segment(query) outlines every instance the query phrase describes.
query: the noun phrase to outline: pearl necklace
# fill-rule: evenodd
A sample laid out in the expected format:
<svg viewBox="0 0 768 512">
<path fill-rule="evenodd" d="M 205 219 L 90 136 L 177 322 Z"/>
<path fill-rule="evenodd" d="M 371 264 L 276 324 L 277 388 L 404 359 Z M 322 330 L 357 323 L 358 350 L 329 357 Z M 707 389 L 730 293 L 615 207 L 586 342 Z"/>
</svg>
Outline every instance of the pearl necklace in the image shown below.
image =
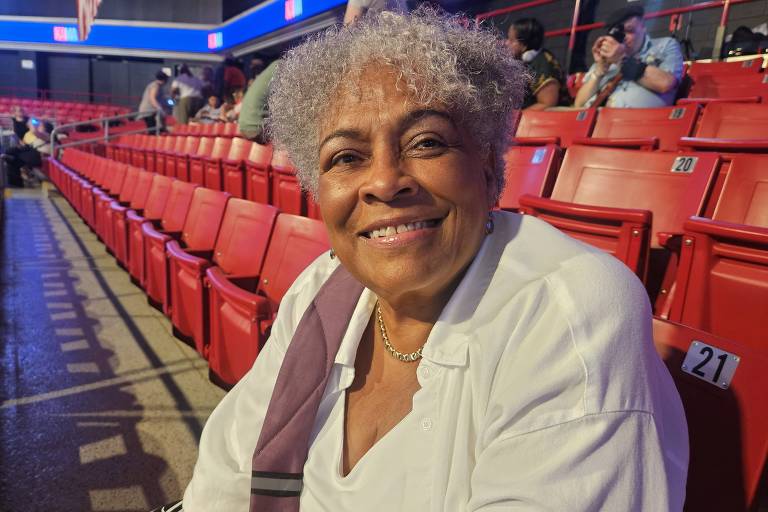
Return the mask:
<svg viewBox="0 0 768 512">
<path fill-rule="evenodd" d="M 383 320 L 380 306 L 377 301 L 376 310 L 377 319 L 381 335 L 384 341 L 385 347 L 390 354 L 397 359 L 403 362 L 414 362 L 422 358 L 422 353 L 423 345 L 416 351 L 406 354 L 400 352 L 394 348 L 389 339 L 385 325 Z"/>
</svg>

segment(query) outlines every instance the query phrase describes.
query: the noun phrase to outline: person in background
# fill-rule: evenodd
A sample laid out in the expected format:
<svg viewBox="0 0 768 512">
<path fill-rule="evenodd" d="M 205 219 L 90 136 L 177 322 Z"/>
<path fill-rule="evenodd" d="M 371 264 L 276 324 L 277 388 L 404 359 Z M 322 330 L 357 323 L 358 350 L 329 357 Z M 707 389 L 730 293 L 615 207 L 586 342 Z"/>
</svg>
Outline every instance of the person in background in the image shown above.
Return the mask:
<svg viewBox="0 0 768 512">
<path fill-rule="evenodd" d="M 223 122 L 237 122 L 242 108 L 242 103 L 244 95 L 244 89 L 236 89 L 225 101 L 225 103 L 221 110 L 219 120 Z"/>
<path fill-rule="evenodd" d="M 234 57 L 228 56 L 224 63 L 223 80 L 223 94 L 225 95 L 233 94 L 236 90 L 245 88 L 247 83 L 245 75 L 238 65 L 237 61 Z"/>
<path fill-rule="evenodd" d="M 171 89 L 174 93 L 179 98 L 177 103 L 174 107 L 174 116 L 179 124 L 186 124 L 191 117 L 203 106 L 203 101 L 202 90 L 204 86 L 203 82 L 192 74 L 185 63 L 180 69 L 179 75 L 175 78 L 171 84 Z"/>
<path fill-rule="evenodd" d="M 7 182 L 10 187 L 24 187 L 24 178 L 28 178 L 33 175 L 32 170 L 42 165 L 42 154 L 50 155 L 50 134 L 53 128 L 51 124 L 42 122 L 35 118 L 30 118 L 26 126 L 27 130 L 24 134 L 19 145 L 5 151 L 2 156 L 6 164 Z"/>
<path fill-rule="evenodd" d="M 162 71 L 158 71 L 155 76 L 155 79 L 148 84 L 145 88 L 138 110 L 145 113 L 139 116 L 145 122 L 150 134 L 154 134 L 154 128 L 156 128 L 158 116 L 162 124 L 162 118 L 167 109 L 167 105 L 164 99 L 165 97 L 163 89 L 168 81 L 168 76 Z"/>
<path fill-rule="evenodd" d="M 683 72 L 683 56 L 678 42 L 671 37 L 649 38 L 643 19 L 644 9 L 639 4 L 615 11 L 607 21 L 608 34 L 598 38 L 592 48 L 594 62 L 585 76 L 583 84 L 576 95 L 574 106 L 579 107 L 601 106 L 602 100 L 608 107 L 641 108 L 660 107 L 673 104 Z"/>
<path fill-rule="evenodd" d="M 219 103 L 219 97 L 212 95 L 208 97 L 207 104 L 200 109 L 191 120 L 190 122 L 202 124 L 212 124 L 218 121 L 221 113 L 221 107 Z"/>
<path fill-rule="evenodd" d="M 368 12 L 379 12 L 384 10 L 406 12 L 408 8 L 406 0 L 350 0 L 347 5 L 344 17 L 344 25 L 348 25 L 352 23 L 357 19 L 363 16 Z"/>
<path fill-rule="evenodd" d="M 201 81 L 203 82 L 202 94 L 204 98 L 208 98 L 212 95 L 215 95 L 214 80 L 214 69 L 210 66 L 205 66 L 202 71 Z"/>
<path fill-rule="evenodd" d="M 533 18 L 524 18 L 516 21 L 509 27 L 507 40 L 507 44 L 513 56 L 525 62 L 532 79 L 527 88 L 522 109 L 543 110 L 550 107 L 570 105 L 571 101 L 567 91 L 564 74 L 559 63 L 549 50 L 542 48 L 544 37 L 544 28 L 538 20 Z"/>
<path fill-rule="evenodd" d="M 268 111 L 267 102 L 270 84 L 275 71 L 279 64 L 280 60 L 278 59 L 269 64 L 256 78 L 248 89 L 243 99 L 238 121 L 240 132 L 248 139 L 264 144 L 266 141 L 264 134 L 264 126 Z"/>
<path fill-rule="evenodd" d="M 410 15 L 386 11 L 365 17 L 343 29 L 334 27 L 285 54 L 272 79 L 269 128 L 275 147 L 290 154 L 303 189 L 317 199 L 333 251 L 319 256 L 285 293 L 268 339 L 251 369 L 217 406 L 204 427 L 194 473 L 181 503 L 165 510 L 193 512 L 226 511 L 579 511 L 682 511 L 689 449 L 684 411 L 671 376 L 653 346 L 650 303 L 642 283 L 615 257 L 571 238 L 536 217 L 495 210 L 494 206 L 504 187 L 504 155 L 509 145 L 513 111 L 519 108 L 524 95 L 525 69 L 491 30 L 460 18 L 421 8 Z"/>
<path fill-rule="evenodd" d="M 20 105 L 16 105 L 11 108 L 12 122 L 12 128 L 15 135 L 18 140 L 21 141 L 28 129 L 27 126 L 29 119 L 24 113 Z"/>
</svg>

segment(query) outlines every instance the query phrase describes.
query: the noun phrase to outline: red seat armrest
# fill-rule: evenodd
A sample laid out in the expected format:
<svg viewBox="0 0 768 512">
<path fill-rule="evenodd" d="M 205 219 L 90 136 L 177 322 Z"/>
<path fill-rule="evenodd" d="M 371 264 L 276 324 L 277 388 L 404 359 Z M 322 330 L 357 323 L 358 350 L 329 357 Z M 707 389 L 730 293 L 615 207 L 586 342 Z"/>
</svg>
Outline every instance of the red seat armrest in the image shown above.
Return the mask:
<svg viewBox="0 0 768 512">
<path fill-rule="evenodd" d="M 518 199 L 521 206 L 521 211 L 543 210 L 568 215 L 587 216 L 599 219 L 625 221 L 623 222 L 651 223 L 651 212 L 647 210 L 586 205 L 542 198 L 528 194 L 524 194 Z"/>
<path fill-rule="evenodd" d="M 682 233 L 662 232 L 657 232 L 657 239 L 660 246 L 666 249 L 674 251 L 679 251 L 682 238 Z"/>
<path fill-rule="evenodd" d="M 227 275 L 222 272 L 220 268 L 215 266 L 206 269 L 206 277 L 209 284 L 214 288 L 227 300 L 240 309 L 248 313 L 252 320 L 263 320 L 271 317 L 273 312 L 268 300 L 264 297 L 253 292 L 244 289 L 238 286 Z"/>
<path fill-rule="evenodd" d="M 678 143 L 679 149 L 698 150 L 712 150 L 728 152 L 737 152 L 741 151 L 756 152 L 764 152 L 768 151 L 768 138 L 744 139 L 730 139 L 710 138 L 688 137 L 681 137 Z"/>
<path fill-rule="evenodd" d="M 166 250 L 168 254 L 175 262 L 199 275 L 203 274 L 206 268 L 211 266 L 210 256 L 212 255 L 212 251 L 187 251 L 182 248 L 177 241 L 173 240 L 166 245 Z"/>
<path fill-rule="evenodd" d="M 737 239 L 768 246 L 768 228 L 732 223 L 699 217 L 692 217 L 684 223 L 684 228 L 687 233 L 698 233 L 725 238 Z"/>
</svg>

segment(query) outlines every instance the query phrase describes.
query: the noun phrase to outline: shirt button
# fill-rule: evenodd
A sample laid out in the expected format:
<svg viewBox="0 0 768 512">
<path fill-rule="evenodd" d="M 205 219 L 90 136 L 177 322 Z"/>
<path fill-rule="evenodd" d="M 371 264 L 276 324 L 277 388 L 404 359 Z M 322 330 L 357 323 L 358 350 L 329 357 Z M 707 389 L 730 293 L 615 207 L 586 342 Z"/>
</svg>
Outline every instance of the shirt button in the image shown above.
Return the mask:
<svg viewBox="0 0 768 512">
<path fill-rule="evenodd" d="M 431 419 L 430 418 L 426 418 L 422 420 L 422 429 L 425 431 L 429 431 L 433 428 L 433 423 Z"/>
</svg>

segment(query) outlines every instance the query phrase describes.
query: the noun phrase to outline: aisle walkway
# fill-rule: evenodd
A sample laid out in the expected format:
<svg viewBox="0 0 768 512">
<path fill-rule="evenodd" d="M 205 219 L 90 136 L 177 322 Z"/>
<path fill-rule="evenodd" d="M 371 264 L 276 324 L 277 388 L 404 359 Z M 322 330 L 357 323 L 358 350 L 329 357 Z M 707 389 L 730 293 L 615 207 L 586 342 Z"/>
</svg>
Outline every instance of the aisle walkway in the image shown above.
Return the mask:
<svg viewBox="0 0 768 512">
<path fill-rule="evenodd" d="M 180 497 L 191 475 L 202 425 L 225 392 L 208 383 L 206 363 L 190 348 L 173 337 L 168 319 L 147 304 L 144 296 L 62 197 L 47 197 L 40 189 L 15 192 L 6 202 L 0 259 L 0 284 L 2 288 L 0 334 L 0 511 L 63 511 L 143 511 Z"/>
</svg>

